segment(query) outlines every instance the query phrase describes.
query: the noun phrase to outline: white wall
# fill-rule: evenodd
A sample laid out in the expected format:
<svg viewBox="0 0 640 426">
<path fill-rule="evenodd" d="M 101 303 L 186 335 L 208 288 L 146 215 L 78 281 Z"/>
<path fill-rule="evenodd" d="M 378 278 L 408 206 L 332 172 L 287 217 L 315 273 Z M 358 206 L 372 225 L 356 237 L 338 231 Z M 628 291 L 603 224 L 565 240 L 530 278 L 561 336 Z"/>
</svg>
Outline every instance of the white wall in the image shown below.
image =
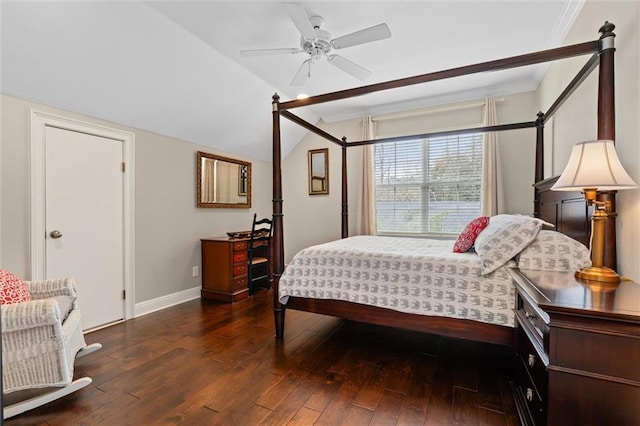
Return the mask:
<svg viewBox="0 0 640 426">
<path fill-rule="evenodd" d="M 285 263 L 300 249 L 313 245 L 341 238 L 341 147 L 311 133 L 302 140 L 282 162 Z M 329 195 L 308 195 L 308 150 L 329 147 Z M 360 214 L 357 209 L 358 183 L 362 181 L 357 172 L 361 169 L 361 148 L 352 148 L 347 152 L 350 187 L 349 196 L 350 213 L 349 228 L 355 232 L 356 219 Z M 318 122 L 317 126 L 339 138 L 346 136 L 348 140 L 362 140 L 358 119 L 332 123 Z"/>
<path fill-rule="evenodd" d="M 533 193 L 536 133 L 535 128 L 499 132 L 498 136 L 503 172 L 503 185 L 504 183 L 506 213 L 531 215 L 533 211 Z M 504 97 L 505 101 L 496 104 L 498 120 L 502 124 L 533 121 L 537 118 L 538 110 L 535 106 L 535 97 L 533 91 Z"/>
<path fill-rule="evenodd" d="M 285 262 L 289 261 L 294 254 L 302 248 L 340 238 L 341 210 L 341 148 L 314 134 L 308 134 L 283 161 L 283 195 Z M 533 214 L 533 193 L 535 142 L 535 128 L 514 131 L 500 132 L 498 137 L 501 155 L 503 159 L 503 176 L 505 183 L 505 198 L 507 213 Z M 403 128 L 412 133 L 423 133 L 467 125 L 481 125 L 482 111 L 480 106 L 473 111 L 466 109 L 404 119 L 393 123 L 381 122 L 377 128 L 386 136 L 401 133 Z M 362 150 L 358 147 L 347 149 L 348 167 L 349 235 L 359 234 L 362 203 L 360 199 L 362 183 Z M 330 167 L 330 195 L 307 195 L 307 150 L 329 147 Z M 535 120 L 536 114 L 534 92 L 506 96 L 496 107 L 500 124 Z M 348 141 L 362 140 L 362 125 L 360 120 L 347 120 L 333 123 L 320 122 L 317 126 L 338 138 L 346 136 Z"/>
<path fill-rule="evenodd" d="M 225 231 L 250 230 L 253 213 L 257 212 L 261 216 L 271 216 L 271 163 L 235 156 L 203 146 L 148 132 L 8 96 L 2 95 L 2 110 L 0 190 L 0 246 L 3 254 L 1 266 L 29 279 L 29 116 L 31 108 L 46 112 L 128 131 L 135 133 L 136 208 L 135 233 L 136 258 L 135 269 L 136 304 L 200 286 L 200 277 L 192 278 L 192 266 L 201 266 L 199 238 L 224 235 Z M 253 200 L 251 209 L 199 209 L 195 207 L 196 153 L 200 150 L 252 162 L 252 180 Z M 264 144 L 271 144 L 268 135 Z"/>
<path fill-rule="evenodd" d="M 3 211 L 2 207 L 3 203 L 3 183 L 4 179 L 0 170 L 0 266 L 4 264 L 2 253 L 2 246 L 1 242 L 2 238 L 2 221 Z M 3 134 L 0 130 L 0 168 L 3 163 Z M 2 115 L 4 104 L 2 101 L 2 98 L 0 98 L 0 118 Z M 0 124 L 2 123 L 0 120 Z"/>
<path fill-rule="evenodd" d="M 598 29 L 606 20 L 615 24 L 615 45 L 616 149 L 624 167 L 636 182 L 640 184 L 640 76 L 640 3 L 636 1 L 587 1 L 581 11 L 563 44 L 574 44 L 599 38 Z M 553 170 L 550 175 L 561 174 L 574 143 L 595 139 L 597 135 L 597 68 L 560 109 L 554 118 L 553 129 Z M 640 280 L 640 264 L 638 260 L 638 248 L 640 244 L 640 190 L 620 191 L 617 197 L 617 234 L 618 272 L 636 280 Z M 585 57 L 553 62 L 537 90 L 537 103 L 542 111 L 546 110 L 586 61 Z"/>
</svg>

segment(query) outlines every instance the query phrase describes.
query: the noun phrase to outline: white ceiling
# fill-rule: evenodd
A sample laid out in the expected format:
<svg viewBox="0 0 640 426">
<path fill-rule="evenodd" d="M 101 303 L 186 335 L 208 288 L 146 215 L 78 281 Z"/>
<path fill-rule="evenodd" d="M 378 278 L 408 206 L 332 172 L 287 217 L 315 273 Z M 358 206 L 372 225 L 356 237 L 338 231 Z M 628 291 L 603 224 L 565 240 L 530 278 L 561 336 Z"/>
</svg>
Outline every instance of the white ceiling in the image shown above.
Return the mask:
<svg viewBox="0 0 640 426">
<path fill-rule="evenodd" d="M 311 77 L 301 89 L 289 85 L 306 54 L 242 57 L 238 51 L 245 49 L 299 47 L 299 33 L 278 1 L 81 1 L 20 2 L 2 0 L 2 60 L 1 89 L 4 93 L 258 159 L 271 160 L 271 96 L 277 92 L 283 100 L 293 99 L 300 91 L 312 95 L 512 56 L 559 46 L 584 0 L 496 1 L 328 1 L 302 2 L 309 15 L 323 15 L 325 22 L 322 28 L 336 37 L 383 22 L 389 24 L 392 38 L 348 48 L 335 52 L 373 72 L 364 83 L 322 61 L 313 67 Z M 541 65 L 458 78 L 373 94 L 294 112 L 312 122 L 336 120 L 536 89 L 546 65 Z M 307 132 L 283 119 L 283 150 L 286 155 Z"/>
</svg>

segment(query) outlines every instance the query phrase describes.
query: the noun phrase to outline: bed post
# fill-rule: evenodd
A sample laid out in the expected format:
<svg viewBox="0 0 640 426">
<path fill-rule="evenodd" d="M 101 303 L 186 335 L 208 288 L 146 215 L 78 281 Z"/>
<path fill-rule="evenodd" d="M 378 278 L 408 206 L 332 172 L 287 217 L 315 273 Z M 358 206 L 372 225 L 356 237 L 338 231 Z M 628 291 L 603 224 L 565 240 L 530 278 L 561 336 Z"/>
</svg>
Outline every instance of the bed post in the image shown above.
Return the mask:
<svg viewBox="0 0 640 426">
<path fill-rule="evenodd" d="M 274 315 L 276 335 L 277 339 L 283 339 L 284 327 L 285 307 L 279 301 L 278 293 L 279 281 L 284 269 L 284 255 L 282 199 L 281 158 L 279 97 L 277 93 L 272 96 L 273 143 L 272 147 L 273 173 L 273 217 L 273 234 L 272 238 L 273 254 L 273 297 Z"/>
<path fill-rule="evenodd" d="M 349 236 L 348 225 L 348 210 L 347 173 L 347 138 L 343 136 L 342 139 L 342 209 L 341 213 L 342 217 L 341 224 L 341 238 L 346 238 Z"/>
<path fill-rule="evenodd" d="M 606 21 L 599 31 L 601 35 L 600 40 L 598 102 L 598 139 L 606 139 L 615 141 L 615 92 L 614 69 L 614 54 L 615 50 L 614 43 L 615 34 L 613 32 L 615 25 Z M 598 200 L 611 202 L 612 210 L 606 224 L 605 236 L 604 265 L 617 271 L 616 234 L 616 207 L 615 203 L 616 191 L 603 191 L 598 193 Z"/>
<path fill-rule="evenodd" d="M 535 166 L 534 173 L 534 184 L 537 183 L 544 179 L 544 115 L 541 111 L 537 113 L 537 118 L 535 122 L 536 132 Z M 540 196 L 538 187 L 534 185 L 534 217 L 540 217 Z"/>
</svg>

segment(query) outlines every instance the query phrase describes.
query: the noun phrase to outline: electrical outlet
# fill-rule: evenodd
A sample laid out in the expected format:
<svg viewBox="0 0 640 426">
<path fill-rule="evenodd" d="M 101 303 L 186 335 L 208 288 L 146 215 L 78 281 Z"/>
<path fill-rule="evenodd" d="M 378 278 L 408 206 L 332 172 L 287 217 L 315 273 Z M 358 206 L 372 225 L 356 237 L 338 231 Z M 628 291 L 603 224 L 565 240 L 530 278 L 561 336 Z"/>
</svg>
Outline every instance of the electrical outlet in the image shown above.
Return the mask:
<svg viewBox="0 0 640 426">
<path fill-rule="evenodd" d="M 198 277 L 199 275 L 199 267 L 197 266 L 193 266 L 192 269 L 192 276 L 194 277 Z"/>
</svg>

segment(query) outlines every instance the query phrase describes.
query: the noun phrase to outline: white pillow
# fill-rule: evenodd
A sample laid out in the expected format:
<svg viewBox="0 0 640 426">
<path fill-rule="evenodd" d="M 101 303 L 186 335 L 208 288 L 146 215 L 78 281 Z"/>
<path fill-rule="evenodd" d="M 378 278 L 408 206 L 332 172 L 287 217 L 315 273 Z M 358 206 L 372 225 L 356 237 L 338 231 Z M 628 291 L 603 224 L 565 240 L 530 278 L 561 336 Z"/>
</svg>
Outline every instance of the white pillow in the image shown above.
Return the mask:
<svg viewBox="0 0 640 426">
<path fill-rule="evenodd" d="M 489 224 L 478 236 L 475 242 L 475 249 L 481 260 L 481 274 L 485 275 L 490 273 L 502 266 L 517 255 L 526 247 L 534 241 L 545 221 L 527 216 L 521 215 L 510 215 L 504 214 L 491 217 Z"/>
<path fill-rule="evenodd" d="M 588 248 L 581 243 L 559 232 L 546 230 L 541 230 L 536 238 L 530 245 L 520 252 L 518 259 L 518 267 L 524 269 L 567 272 L 583 269 L 591 266 L 590 252 Z"/>
</svg>

